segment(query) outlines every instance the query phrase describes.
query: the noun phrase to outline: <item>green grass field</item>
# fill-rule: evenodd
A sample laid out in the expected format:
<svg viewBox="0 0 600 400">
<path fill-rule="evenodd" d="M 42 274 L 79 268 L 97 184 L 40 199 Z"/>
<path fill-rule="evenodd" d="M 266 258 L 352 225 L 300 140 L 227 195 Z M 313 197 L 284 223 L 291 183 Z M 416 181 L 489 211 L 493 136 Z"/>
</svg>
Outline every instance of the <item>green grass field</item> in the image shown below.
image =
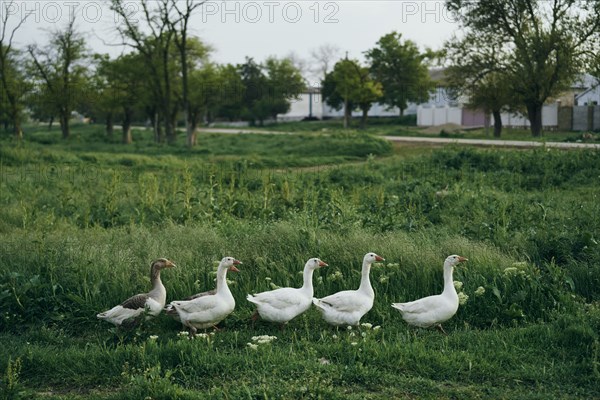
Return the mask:
<svg viewBox="0 0 600 400">
<path fill-rule="evenodd" d="M 59 132 L 30 128 L 23 143 L 0 138 L 0 399 L 458 399 L 543 399 L 556 398 L 581 399 L 600 398 L 600 151 L 581 151 L 395 147 L 368 132 L 320 132 L 309 129 L 292 135 L 200 135 L 198 148 L 186 150 L 183 135 L 175 145 L 153 144 L 150 131 L 136 130 L 132 147 L 106 140 L 99 126 L 78 126 L 69 142 L 61 141 Z M 181 325 L 163 314 L 132 331 L 119 331 L 94 316 L 134 294 L 149 290 L 149 263 L 157 257 L 169 257 L 179 268 L 162 272 L 169 301 L 214 288 L 215 262 L 227 254 L 242 260 L 241 273 L 228 275 L 237 307 L 216 333 L 190 340 L 180 335 Z M 361 257 L 372 250 L 387 259 L 372 269 L 371 278 L 376 295 L 374 308 L 361 320 L 368 325 L 350 330 L 329 328 L 313 308 L 283 329 L 265 322 L 251 323 L 253 309 L 244 296 L 278 286 L 301 286 L 301 270 L 307 258 L 320 257 L 330 265 L 314 274 L 316 297 L 359 286 Z M 450 254 L 461 254 L 470 260 L 454 274 L 468 300 L 444 326 L 449 335 L 408 327 L 391 305 L 442 291 L 442 262 Z M 269 345 L 248 346 L 257 335 L 277 336 Z"/>
</svg>

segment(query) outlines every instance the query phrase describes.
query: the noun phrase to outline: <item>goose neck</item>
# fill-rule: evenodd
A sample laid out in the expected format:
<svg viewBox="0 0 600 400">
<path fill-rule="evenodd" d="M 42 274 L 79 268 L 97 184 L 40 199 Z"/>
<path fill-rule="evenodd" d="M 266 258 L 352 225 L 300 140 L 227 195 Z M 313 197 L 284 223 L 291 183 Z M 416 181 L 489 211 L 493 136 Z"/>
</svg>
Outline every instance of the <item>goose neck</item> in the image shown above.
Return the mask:
<svg viewBox="0 0 600 400">
<path fill-rule="evenodd" d="M 313 288 L 313 283 L 312 281 L 314 269 L 307 267 L 305 267 L 303 273 L 303 283 L 302 290 L 310 293 L 310 297 L 312 297 L 314 289 Z"/>
<path fill-rule="evenodd" d="M 444 267 L 444 293 L 456 293 L 456 290 L 454 286 L 453 275 L 453 266 L 445 264 Z"/>
<path fill-rule="evenodd" d="M 371 263 L 367 261 L 363 261 L 362 271 L 361 278 L 361 283 L 359 289 L 359 290 L 364 291 L 371 294 L 374 294 L 374 292 L 371 285 L 370 278 L 370 271 Z"/>
</svg>

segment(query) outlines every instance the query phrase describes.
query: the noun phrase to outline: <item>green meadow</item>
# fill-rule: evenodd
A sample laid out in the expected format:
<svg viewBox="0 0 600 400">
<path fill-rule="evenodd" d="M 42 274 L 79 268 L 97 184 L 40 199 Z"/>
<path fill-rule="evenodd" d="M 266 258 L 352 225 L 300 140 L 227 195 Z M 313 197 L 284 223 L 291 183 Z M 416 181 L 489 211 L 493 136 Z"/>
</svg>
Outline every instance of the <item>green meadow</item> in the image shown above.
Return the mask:
<svg viewBox="0 0 600 400">
<path fill-rule="evenodd" d="M 60 139 L 60 131 L 31 127 L 20 144 L 4 136 L 0 146 L 0 399 L 499 399 L 600 398 L 600 151 L 563 151 L 550 149 L 508 150 L 449 147 L 437 148 L 393 146 L 381 138 L 376 126 L 365 132 L 298 128 L 293 135 L 257 135 L 200 134 L 198 147 L 186 149 L 183 136 L 173 145 L 152 143 L 151 131 L 134 130 L 132 146 L 106 139 L 101 126 L 77 126 L 68 142 Z M 149 262 L 166 256 L 179 266 L 162 274 L 169 301 L 214 288 L 216 261 L 227 255 L 241 259 L 240 273 L 227 275 L 237 308 L 218 328 L 192 340 L 181 334 L 182 325 L 163 314 L 132 330 L 118 330 L 94 316 L 134 294 L 150 290 Z M 318 256 L 330 265 L 314 273 L 315 297 L 358 287 L 362 257 L 371 250 L 387 260 L 372 267 L 371 279 L 376 295 L 374 308 L 362 318 L 363 325 L 349 330 L 329 327 L 313 308 L 284 327 L 249 320 L 254 308 L 245 300 L 246 294 L 287 286 L 301 286 L 304 262 Z M 470 260 L 456 269 L 454 279 L 466 299 L 453 319 L 444 324 L 447 336 L 436 331 L 409 327 L 390 305 L 438 293 L 442 290 L 442 263 L 449 254 L 463 255 Z M 271 342 L 255 345 L 254 336 L 276 336 Z"/>
</svg>

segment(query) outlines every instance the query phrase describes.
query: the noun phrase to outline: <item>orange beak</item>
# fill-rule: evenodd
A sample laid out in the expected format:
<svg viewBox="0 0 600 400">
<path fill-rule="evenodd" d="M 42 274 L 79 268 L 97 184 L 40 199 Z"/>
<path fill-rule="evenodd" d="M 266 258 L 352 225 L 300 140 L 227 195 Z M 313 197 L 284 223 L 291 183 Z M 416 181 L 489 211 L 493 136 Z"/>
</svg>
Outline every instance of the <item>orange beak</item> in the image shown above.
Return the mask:
<svg viewBox="0 0 600 400">
<path fill-rule="evenodd" d="M 468 261 L 468 259 L 464 257 L 460 256 L 458 258 L 459 263 L 460 262 L 464 262 Z"/>
<path fill-rule="evenodd" d="M 177 267 L 174 263 L 169 260 L 167 260 L 166 266 L 169 268 Z"/>
<path fill-rule="evenodd" d="M 320 260 L 319 263 L 319 267 L 324 267 L 329 265 L 323 261 Z"/>
<path fill-rule="evenodd" d="M 238 260 L 234 260 L 233 265 L 229 269 L 229 271 L 236 272 L 240 272 L 238 268 L 235 267 L 235 265 L 239 265 L 243 263 L 242 262 Z"/>
<path fill-rule="evenodd" d="M 385 259 L 378 255 L 377 256 L 376 254 L 375 259 L 377 262 L 385 261 Z"/>
</svg>

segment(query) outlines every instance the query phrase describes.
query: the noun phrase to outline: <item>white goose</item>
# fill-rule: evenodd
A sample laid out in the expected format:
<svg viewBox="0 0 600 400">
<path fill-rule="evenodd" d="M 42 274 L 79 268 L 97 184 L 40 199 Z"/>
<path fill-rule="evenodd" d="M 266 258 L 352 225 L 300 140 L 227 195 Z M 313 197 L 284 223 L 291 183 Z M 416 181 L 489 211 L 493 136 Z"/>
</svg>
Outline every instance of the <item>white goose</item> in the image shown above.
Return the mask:
<svg viewBox="0 0 600 400">
<path fill-rule="evenodd" d="M 331 295 L 321 299 L 314 298 L 313 302 L 317 308 L 322 314 L 325 321 L 332 325 L 339 326 L 347 325 L 352 326 L 358 325 L 362 316 L 372 308 L 374 300 L 374 292 L 370 282 L 369 274 L 371 265 L 374 262 L 384 261 L 384 259 L 375 253 L 367 253 L 364 257 L 363 261 L 361 282 L 358 290 L 352 291 L 342 291 Z"/>
<path fill-rule="evenodd" d="M 175 267 L 175 264 L 165 258 L 161 258 L 151 263 L 151 277 L 152 289 L 149 293 L 135 295 L 126 300 L 122 303 L 104 312 L 97 314 L 97 318 L 110 322 L 117 326 L 126 325 L 135 321 L 142 313 L 147 312 L 147 316 L 157 316 L 162 310 L 166 301 L 166 290 L 160 278 L 160 272 L 162 269 Z"/>
<path fill-rule="evenodd" d="M 441 324 L 454 316 L 458 309 L 459 303 L 458 295 L 454 286 L 453 277 L 453 269 L 457 264 L 467 261 L 466 258 L 456 255 L 452 255 L 447 257 L 444 263 L 444 287 L 443 292 L 439 295 L 429 296 L 415 301 L 404 303 L 395 303 L 391 306 L 399 310 L 403 318 L 408 324 L 423 328 L 434 326 L 445 334 Z"/>
<path fill-rule="evenodd" d="M 165 307 L 166 313 L 181 321 L 181 323 L 189 329 L 190 336 L 195 336 L 197 329 L 204 329 L 215 326 L 232 312 L 235 306 L 235 300 L 228 287 L 226 279 L 226 275 L 227 271 L 240 272 L 235 266 L 243 263 L 231 257 L 224 257 L 218 266 L 217 275 L 216 290 L 202 293 L 192 296 L 186 300 L 178 301 L 174 301 Z"/>
<path fill-rule="evenodd" d="M 285 324 L 310 308 L 314 292 L 312 280 L 314 270 L 328 265 L 318 258 L 311 258 L 306 262 L 303 273 L 303 286 L 300 288 L 292 288 L 288 287 L 260 293 L 253 295 L 248 294 L 247 300 L 257 305 L 257 309 L 251 319 L 256 320 L 259 316 L 266 321 Z"/>
</svg>

